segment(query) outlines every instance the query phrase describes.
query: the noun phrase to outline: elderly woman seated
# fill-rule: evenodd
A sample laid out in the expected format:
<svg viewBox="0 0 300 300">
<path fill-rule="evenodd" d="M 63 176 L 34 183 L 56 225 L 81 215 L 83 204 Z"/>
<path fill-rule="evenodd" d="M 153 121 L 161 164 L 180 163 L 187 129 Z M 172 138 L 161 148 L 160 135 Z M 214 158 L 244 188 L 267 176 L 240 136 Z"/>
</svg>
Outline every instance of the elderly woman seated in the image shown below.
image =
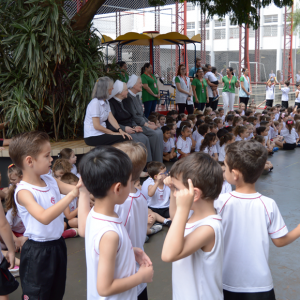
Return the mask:
<svg viewBox="0 0 300 300">
<path fill-rule="evenodd" d="M 143 106 L 138 94 L 138 93 L 142 91 L 142 83 L 141 78 L 135 75 L 131 75 L 127 84 L 129 91 L 127 98 L 123 100 L 123 104 L 125 109 L 131 114 L 133 119 L 138 126 L 141 126 L 143 133 L 149 138 L 152 156 L 153 161 L 157 161 L 162 162 L 163 156 L 163 133 L 161 129 L 157 127 L 154 123 L 149 121 L 144 115 Z"/>
<path fill-rule="evenodd" d="M 115 118 L 119 125 L 121 129 L 131 136 L 134 141 L 143 143 L 147 150 L 147 162 L 152 161 L 151 149 L 149 140 L 147 136 L 143 134 L 143 129 L 139 126 L 135 122 L 131 113 L 127 111 L 123 105 L 122 101 L 127 97 L 128 92 L 127 85 L 119 80 L 117 80 L 114 84 L 112 92 L 109 101 L 110 109 L 112 114 Z M 107 122 L 107 127 L 114 131 L 111 125 Z"/>
</svg>

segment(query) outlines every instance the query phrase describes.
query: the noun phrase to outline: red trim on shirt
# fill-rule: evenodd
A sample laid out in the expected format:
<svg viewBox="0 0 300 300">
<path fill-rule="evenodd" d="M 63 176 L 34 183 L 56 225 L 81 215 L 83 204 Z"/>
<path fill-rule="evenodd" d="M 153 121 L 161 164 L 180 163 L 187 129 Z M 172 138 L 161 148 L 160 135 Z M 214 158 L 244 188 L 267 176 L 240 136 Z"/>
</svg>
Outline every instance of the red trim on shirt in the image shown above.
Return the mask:
<svg viewBox="0 0 300 300">
<path fill-rule="evenodd" d="M 232 196 L 230 197 L 229 198 L 224 204 L 219 212 L 219 214 L 220 214 L 227 203 L 231 198 L 233 195 L 229 194 Z"/>
<path fill-rule="evenodd" d="M 124 226 L 126 226 L 129 216 L 133 201 L 133 198 L 137 198 L 138 197 L 134 197 L 128 196 L 132 198 L 130 206 L 126 220 Z"/>
<path fill-rule="evenodd" d="M 230 195 L 236 198 L 243 199 L 251 200 L 260 198 L 262 196 L 260 195 L 259 197 L 251 198 L 244 198 L 236 196 L 230 193 L 229 192 Z"/>
<path fill-rule="evenodd" d="M 50 189 L 46 191 L 39 190 L 34 188 L 31 189 L 41 192 L 49 192 L 50 190 Z"/>
<path fill-rule="evenodd" d="M 122 222 L 116 222 L 108 220 L 96 218 L 97 217 L 92 216 L 92 218 L 103 221 L 111 222 L 117 224 L 122 224 Z"/>
<path fill-rule="evenodd" d="M 212 218 L 216 220 L 222 221 L 222 219 Z"/>
<path fill-rule="evenodd" d="M 260 196 L 260 199 L 263 204 L 268 216 L 270 223 L 271 226 L 271 220 L 269 214 L 263 201 L 262 200 Z"/>
<path fill-rule="evenodd" d="M 147 202 L 147 200 L 146 197 L 141 193 L 141 194 L 144 198 Z"/>
<path fill-rule="evenodd" d="M 285 224 L 282 228 L 272 233 L 268 233 L 271 234 L 273 234 L 278 232 L 287 226 Z"/>
</svg>

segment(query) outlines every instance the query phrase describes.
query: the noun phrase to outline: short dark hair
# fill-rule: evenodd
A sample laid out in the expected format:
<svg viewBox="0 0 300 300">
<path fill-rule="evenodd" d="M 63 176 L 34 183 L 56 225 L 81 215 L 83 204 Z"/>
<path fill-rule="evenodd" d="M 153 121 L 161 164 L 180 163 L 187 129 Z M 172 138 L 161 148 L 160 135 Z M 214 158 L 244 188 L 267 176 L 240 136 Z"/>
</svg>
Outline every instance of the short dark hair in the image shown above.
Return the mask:
<svg viewBox="0 0 300 300">
<path fill-rule="evenodd" d="M 69 173 L 65 173 L 61 178 L 61 181 L 66 183 L 71 184 L 73 182 L 78 183 L 79 179 L 76 175 L 70 172 Z"/>
<path fill-rule="evenodd" d="M 156 161 L 151 161 L 153 162 L 149 162 L 147 166 L 147 171 L 149 175 L 153 180 L 154 178 L 154 176 L 159 174 L 161 170 L 165 169 L 166 167 L 163 163 Z"/>
<path fill-rule="evenodd" d="M 165 132 L 172 130 L 167 126 L 163 126 L 161 129 L 164 135 Z"/>
<path fill-rule="evenodd" d="M 166 118 L 166 116 L 162 114 L 161 113 L 158 117 L 158 121 L 159 120 L 162 118 Z"/>
<path fill-rule="evenodd" d="M 127 63 L 124 61 L 121 61 L 117 62 L 117 63 L 119 67 L 120 68 L 121 68 Z"/>
<path fill-rule="evenodd" d="M 23 161 L 25 157 L 30 156 L 36 158 L 40 153 L 43 145 L 47 142 L 49 142 L 49 137 L 47 133 L 39 131 L 33 131 L 31 132 L 27 132 L 19 134 L 13 137 L 10 143 L 9 148 L 9 155 L 15 165 L 21 169 L 23 168 Z"/>
<path fill-rule="evenodd" d="M 72 152 L 75 152 L 70 148 L 66 148 L 62 149 L 58 154 L 58 157 L 61 158 L 66 159 L 70 159 Z"/>
<path fill-rule="evenodd" d="M 267 160 L 268 153 L 265 147 L 260 143 L 254 140 L 247 141 L 243 141 L 235 142 L 227 146 L 226 151 L 225 161 L 228 166 L 230 171 L 235 169 L 242 173 L 243 177 L 245 183 L 249 183 L 251 184 L 255 183 L 264 170 L 264 167 Z"/>
<path fill-rule="evenodd" d="M 262 135 L 260 134 L 266 130 L 266 127 L 264 126 L 259 126 L 261 127 L 257 127 L 256 130 L 257 135 Z"/>
<path fill-rule="evenodd" d="M 130 159 L 127 154 L 122 151 L 111 146 L 104 145 L 99 147 L 95 148 L 88 153 L 83 156 L 80 162 L 79 167 L 79 172 L 81 176 L 83 182 L 88 191 L 96 198 L 104 198 L 107 194 L 112 185 L 120 182 L 124 186 L 126 186 L 132 172 L 132 164 Z"/>
<path fill-rule="evenodd" d="M 190 155 L 177 161 L 172 167 L 170 172 L 170 176 L 179 179 L 181 177 L 183 185 L 188 188 L 188 179 L 191 179 L 194 186 L 202 191 L 202 198 L 206 200 L 214 200 L 218 198 L 221 192 L 223 183 L 223 172 L 219 164 L 209 155 L 205 153 L 201 152 L 195 152 Z"/>
<path fill-rule="evenodd" d="M 200 125 L 199 125 L 198 129 L 198 133 L 202 135 L 203 136 L 208 132 L 209 126 L 208 124 L 204 123 Z"/>
</svg>

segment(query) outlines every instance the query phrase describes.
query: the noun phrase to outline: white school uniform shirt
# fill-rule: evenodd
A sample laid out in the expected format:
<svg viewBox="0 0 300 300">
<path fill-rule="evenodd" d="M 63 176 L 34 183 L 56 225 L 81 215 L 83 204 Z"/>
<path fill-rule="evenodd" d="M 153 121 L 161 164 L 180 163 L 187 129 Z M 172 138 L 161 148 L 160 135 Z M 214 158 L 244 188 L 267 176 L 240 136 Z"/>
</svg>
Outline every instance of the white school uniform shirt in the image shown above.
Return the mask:
<svg viewBox="0 0 300 300">
<path fill-rule="evenodd" d="M 208 147 L 208 146 L 202 151 L 205 153 L 207 153 L 211 156 L 213 156 L 213 154 L 217 153 L 216 145 L 211 146 L 213 147 Z"/>
<path fill-rule="evenodd" d="M 177 128 L 179 128 L 182 121 L 181 120 L 177 122 Z"/>
<path fill-rule="evenodd" d="M 206 73 L 204 77 L 210 81 L 211 83 L 217 81 L 218 81 L 218 80 L 214 73 L 213 73 L 209 71 L 209 72 Z"/>
<path fill-rule="evenodd" d="M 228 291 L 242 293 L 250 293 L 270 291 L 273 287 L 273 282 L 272 277 L 268 263 L 269 251 L 269 236 L 273 239 L 285 236 L 289 232 L 277 206 L 275 201 L 258 193 L 248 194 L 244 194 L 234 191 L 230 193 L 221 194 L 214 204 L 217 213 L 222 217 L 222 221 L 224 236 L 224 253 L 223 276 L 223 288 Z"/>
<path fill-rule="evenodd" d="M 289 87 L 285 87 L 281 88 L 282 93 L 282 97 L 281 100 L 283 101 L 287 101 L 289 100 L 288 95 L 289 91 L 290 91 Z"/>
<path fill-rule="evenodd" d="M 289 144 L 293 144 L 296 143 L 296 142 L 297 137 L 298 139 L 297 134 L 294 128 L 293 127 L 290 134 L 289 131 L 287 128 L 285 128 L 281 130 L 280 135 L 284 137 L 285 142 Z"/>
<path fill-rule="evenodd" d="M 223 194 L 227 193 L 232 192 L 232 187 L 225 179 L 222 186 L 221 194 Z"/>
<path fill-rule="evenodd" d="M 99 100 L 95 98 L 91 100 L 91 101 L 88 105 L 86 111 L 85 119 L 84 120 L 84 138 L 86 138 L 94 136 L 99 136 L 105 133 L 94 128 L 93 121 L 93 117 L 95 117 L 99 118 L 100 125 L 106 128 L 106 121 L 108 118 L 110 111 L 110 106 L 107 100 Z"/>
<path fill-rule="evenodd" d="M 80 178 L 80 174 L 78 173 L 77 168 L 75 164 L 72 165 L 71 173 L 73 173 L 75 175 L 79 178 Z"/>
<path fill-rule="evenodd" d="M 25 228 L 21 218 L 20 217 L 18 211 L 17 212 L 15 216 L 12 215 L 12 210 L 13 210 L 12 208 L 7 211 L 6 218 L 11 228 L 11 230 L 17 233 L 23 234 L 25 232 Z"/>
<path fill-rule="evenodd" d="M 221 118 L 224 124 L 225 120 L 225 116 L 224 114 Z"/>
<path fill-rule="evenodd" d="M 251 140 L 254 136 L 253 132 L 251 132 L 247 138 L 244 139 L 246 140 Z"/>
<path fill-rule="evenodd" d="M 121 205 L 115 205 L 115 211 L 119 216 L 127 231 L 131 241 L 133 247 L 138 247 L 144 250 L 143 246 L 145 242 L 147 232 L 148 212 L 147 200 L 140 190 L 137 190 L 136 193 L 130 193 L 128 197 L 125 202 Z M 137 295 L 140 295 L 147 286 L 145 282 L 136 287 L 137 289 Z M 136 263 L 136 272 L 139 268 L 139 263 Z"/>
<path fill-rule="evenodd" d="M 277 137 L 278 135 L 278 130 L 276 130 L 272 127 L 271 126 L 269 131 L 270 135 L 270 138 L 273 139 Z"/>
<path fill-rule="evenodd" d="M 85 247 L 87 271 L 87 300 L 114 300 L 137 299 L 137 289 L 136 287 L 124 292 L 106 297 L 102 297 L 98 294 L 97 287 L 97 276 L 99 257 L 102 253 L 99 253 L 99 244 L 102 237 L 107 231 L 113 231 L 117 233 L 119 237 L 119 243 L 115 263 L 114 278 L 117 279 L 125 278 L 134 275 L 136 272 L 136 263 L 133 248 L 129 237 L 125 227 L 120 218 L 111 217 L 101 214 L 95 212 L 93 207 L 87 217 L 85 233 Z"/>
<path fill-rule="evenodd" d="M 245 115 L 245 111 L 244 110 L 241 112 L 241 116 L 244 116 Z"/>
<path fill-rule="evenodd" d="M 235 141 L 240 141 L 245 140 L 243 139 L 238 135 L 237 134 Z"/>
<path fill-rule="evenodd" d="M 274 120 L 277 121 L 278 121 L 280 114 L 281 113 L 276 113 L 275 116 Z"/>
<path fill-rule="evenodd" d="M 200 146 L 201 148 L 202 141 L 204 138 L 201 134 L 200 136 L 197 142 L 196 141 L 195 152 L 199 152 L 200 150 Z"/>
<path fill-rule="evenodd" d="M 157 188 L 153 196 L 149 198 L 148 191 L 148 187 L 155 184 L 154 180 L 150 177 L 143 183 L 142 188 L 142 194 L 146 197 L 147 201 L 149 207 L 158 208 L 164 208 L 169 207 L 170 203 L 170 188 L 167 186 L 165 184 L 163 189 Z"/>
<path fill-rule="evenodd" d="M 193 139 L 196 141 L 197 144 L 198 138 L 199 140 L 202 136 L 198 131 L 198 129 L 196 129 L 192 134 Z"/>
<path fill-rule="evenodd" d="M 218 161 L 219 161 L 223 162 L 225 159 L 226 152 L 225 150 L 226 144 L 224 143 L 220 148 L 218 157 Z"/>
<path fill-rule="evenodd" d="M 42 187 L 32 185 L 22 180 L 17 186 L 15 193 L 15 202 L 20 216 L 25 227 L 25 231 L 23 235 L 31 240 L 42 242 L 56 240 L 60 239 L 62 234 L 64 230 L 64 223 L 63 212 L 60 215 L 47 225 L 41 223 L 32 216 L 26 209 L 26 208 L 18 203 L 17 198 L 18 192 L 22 190 L 28 190 L 33 196 L 35 201 L 46 210 L 58 202 L 61 198 L 59 189 L 56 180 L 52 177 L 48 175 L 41 175 L 41 179 L 45 182 L 46 186 Z"/>
<path fill-rule="evenodd" d="M 74 200 L 73 199 L 69 205 L 70 212 L 72 212 L 76 209 L 78 205 L 77 206 L 78 202 L 78 198 L 77 196 Z M 66 195 L 61 194 L 61 199 L 63 199 Z M 64 216 L 65 218 L 65 215 Z"/>
<path fill-rule="evenodd" d="M 220 150 L 220 140 L 217 141 L 215 147 L 216 145 L 216 150 L 218 154 Z"/>
<path fill-rule="evenodd" d="M 184 236 L 186 236 L 201 226 L 208 226 L 212 227 L 215 233 L 215 243 L 213 249 L 209 252 L 205 252 L 201 249 L 199 249 L 194 253 L 184 258 L 172 263 L 172 284 L 173 300 L 223 300 L 222 272 L 223 260 L 223 235 L 222 220 L 220 216 L 216 215 L 212 215 L 193 223 L 187 223 L 185 229 Z"/>
<path fill-rule="evenodd" d="M 182 152 L 187 154 L 191 152 L 192 142 L 192 140 L 188 137 L 187 136 L 185 141 L 184 141 L 181 136 L 179 136 L 177 142 L 177 150 L 181 150 Z M 177 152 L 177 157 L 178 157 L 182 154 L 178 153 Z"/>
<path fill-rule="evenodd" d="M 298 94 L 297 98 L 295 98 L 295 103 L 300 103 L 300 92 Z M 299 90 L 298 90 L 299 91 Z"/>
<path fill-rule="evenodd" d="M 269 100 L 274 100 L 275 94 L 275 85 L 271 85 L 270 87 L 268 86 L 266 86 L 266 99 Z"/>
<path fill-rule="evenodd" d="M 172 151 L 172 148 L 175 148 L 175 144 L 173 139 L 171 138 L 170 137 L 166 143 L 163 139 L 163 151 L 164 153 L 168 153 Z"/>
</svg>

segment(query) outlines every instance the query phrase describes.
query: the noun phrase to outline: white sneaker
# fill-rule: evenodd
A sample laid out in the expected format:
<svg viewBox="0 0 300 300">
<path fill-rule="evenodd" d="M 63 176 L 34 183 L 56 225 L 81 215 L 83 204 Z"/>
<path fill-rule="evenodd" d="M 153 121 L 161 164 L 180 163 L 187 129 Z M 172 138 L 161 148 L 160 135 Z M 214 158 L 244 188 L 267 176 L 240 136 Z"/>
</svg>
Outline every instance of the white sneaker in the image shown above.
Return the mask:
<svg viewBox="0 0 300 300">
<path fill-rule="evenodd" d="M 161 225 L 154 225 L 150 228 L 151 232 L 151 236 L 152 235 L 160 231 L 161 231 L 163 226 Z"/>
</svg>

